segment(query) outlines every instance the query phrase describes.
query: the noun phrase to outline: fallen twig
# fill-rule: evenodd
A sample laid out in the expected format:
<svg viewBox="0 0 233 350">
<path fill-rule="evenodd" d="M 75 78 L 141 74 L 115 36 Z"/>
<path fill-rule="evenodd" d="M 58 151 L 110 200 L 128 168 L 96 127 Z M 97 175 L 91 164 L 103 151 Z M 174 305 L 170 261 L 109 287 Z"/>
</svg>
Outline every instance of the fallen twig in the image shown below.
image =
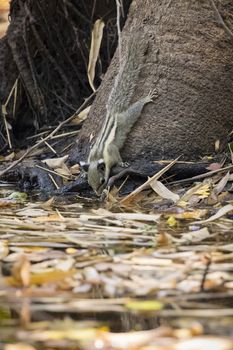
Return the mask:
<svg viewBox="0 0 233 350">
<path fill-rule="evenodd" d="M 140 192 L 148 187 L 152 181 L 156 180 L 159 178 L 166 172 L 176 163 L 179 158 L 180 157 L 178 157 L 169 164 L 162 169 L 153 176 L 150 178 L 143 184 L 137 188 L 131 193 L 127 196 L 123 198 L 120 202 L 120 204 L 124 204 L 128 203 L 134 199 Z"/>
<path fill-rule="evenodd" d="M 221 172 L 227 171 L 231 169 L 233 169 L 233 165 L 229 165 L 229 166 L 215 170 L 210 171 L 203 174 L 198 175 L 188 178 L 175 181 L 171 182 L 170 181 L 170 185 L 174 185 L 183 183 L 192 182 L 198 180 L 204 179 Z"/>
<path fill-rule="evenodd" d="M 70 177 L 67 176 L 59 173 L 50 169 L 48 169 L 39 165 L 36 165 L 36 167 L 44 171 L 60 177 L 66 180 L 70 180 Z"/>
<path fill-rule="evenodd" d="M 209 274 L 210 266 L 212 261 L 211 260 L 211 256 L 206 256 L 205 258 L 206 262 L 206 266 L 202 277 L 200 289 L 200 292 L 204 292 L 205 288 L 205 283 L 207 276 L 208 272 Z"/>
<path fill-rule="evenodd" d="M 64 125 L 68 123 L 77 116 L 88 103 L 91 100 L 98 90 L 97 91 L 92 93 L 83 103 L 77 110 L 76 112 L 67 119 L 60 123 L 51 133 L 28 149 L 18 160 L 14 162 L 8 167 L 2 171 L 0 173 L 0 177 L 1 177 L 7 173 L 8 171 L 12 169 L 17 165 L 30 154 L 33 150 L 37 148 L 41 145 L 46 141 L 47 141 L 55 135 Z"/>
</svg>

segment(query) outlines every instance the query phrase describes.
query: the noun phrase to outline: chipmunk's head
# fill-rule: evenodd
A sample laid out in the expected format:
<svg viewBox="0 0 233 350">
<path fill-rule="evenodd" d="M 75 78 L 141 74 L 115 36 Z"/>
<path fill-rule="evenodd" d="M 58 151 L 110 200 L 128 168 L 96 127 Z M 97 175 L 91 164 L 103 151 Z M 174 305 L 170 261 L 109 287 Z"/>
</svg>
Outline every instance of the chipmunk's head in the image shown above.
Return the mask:
<svg viewBox="0 0 233 350">
<path fill-rule="evenodd" d="M 105 173 L 105 163 L 103 159 L 100 159 L 96 161 L 92 161 L 89 163 L 82 163 L 81 165 L 85 171 L 87 171 L 88 182 L 89 184 L 98 196 L 100 196 L 106 186 Z"/>
</svg>

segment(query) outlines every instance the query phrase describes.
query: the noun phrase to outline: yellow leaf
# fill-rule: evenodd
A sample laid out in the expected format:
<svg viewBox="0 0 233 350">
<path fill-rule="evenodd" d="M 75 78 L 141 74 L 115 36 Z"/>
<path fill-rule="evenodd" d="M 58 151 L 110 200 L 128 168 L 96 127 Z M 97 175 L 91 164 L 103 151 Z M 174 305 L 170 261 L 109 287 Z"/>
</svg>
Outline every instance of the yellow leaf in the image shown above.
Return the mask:
<svg viewBox="0 0 233 350">
<path fill-rule="evenodd" d="M 167 224 L 171 227 L 174 227 L 178 225 L 178 223 L 174 216 L 170 216 L 167 220 Z"/>
<path fill-rule="evenodd" d="M 43 273 L 33 274 L 30 275 L 30 285 L 40 285 L 45 283 L 49 283 L 63 281 L 65 278 L 73 276 L 77 271 L 73 269 L 72 270 L 66 271 L 55 270 Z M 22 282 L 17 279 L 13 277 L 7 277 L 3 279 L 7 285 L 16 286 L 22 286 Z"/>
<path fill-rule="evenodd" d="M 205 184 L 203 185 L 194 192 L 193 194 L 197 195 L 201 198 L 207 198 L 210 194 L 210 184 Z"/>
<path fill-rule="evenodd" d="M 71 247 L 66 249 L 66 253 L 70 255 L 77 253 L 77 249 Z"/>
<path fill-rule="evenodd" d="M 177 204 L 177 206 L 184 208 L 188 206 L 188 202 L 184 200 L 179 200 Z"/>
<path fill-rule="evenodd" d="M 190 211 L 186 211 L 182 213 L 178 213 L 173 215 L 174 218 L 179 219 L 186 219 L 184 220 L 191 219 L 198 219 L 206 215 L 207 211 L 206 209 L 196 209 L 198 210 Z"/>
<path fill-rule="evenodd" d="M 125 305 L 128 309 L 136 311 L 156 311 L 161 310 L 164 306 L 162 303 L 156 300 L 146 300 L 144 301 L 134 301 L 130 302 Z"/>
</svg>

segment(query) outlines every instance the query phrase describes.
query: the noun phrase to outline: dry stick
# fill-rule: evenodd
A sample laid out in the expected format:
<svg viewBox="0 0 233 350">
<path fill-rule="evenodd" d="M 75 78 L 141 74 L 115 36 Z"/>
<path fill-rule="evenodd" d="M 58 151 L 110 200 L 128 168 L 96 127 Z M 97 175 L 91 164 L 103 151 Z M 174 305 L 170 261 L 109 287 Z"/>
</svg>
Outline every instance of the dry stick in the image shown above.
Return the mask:
<svg viewBox="0 0 233 350">
<path fill-rule="evenodd" d="M 210 0 L 211 3 L 217 17 L 220 23 L 223 27 L 225 31 L 231 38 L 232 40 L 233 38 L 233 33 L 226 24 L 223 19 L 214 1 L 215 0 Z"/>
<path fill-rule="evenodd" d="M 212 260 L 211 262 L 211 258 L 210 256 L 206 256 L 206 267 L 205 267 L 201 282 L 200 291 L 201 292 L 203 292 L 205 289 L 205 283 L 207 276 L 207 275 L 209 271 L 210 267 Z"/>
<path fill-rule="evenodd" d="M 45 145 L 56 155 L 57 155 L 57 153 L 53 147 L 46 141 L 44 141 Z M 41 139 L 42 139 L 42 138 L 41 137 Z"/>
<path fill-rule="evenodd" d="M 74 131 L 68 132 L 54 136 L 53 135 L 52 139 L 62 138 L 68 136 L 72 136 L 77 134 L 81 131 L 80 130 L 76 130 Z M 35 135 L 27 137 L 27 138 L 25 139 L 30 140 L 41 137 L 42 139 L 42 135 L 44 135 L 48 133 L 50 131 L 48 130 L 46 131 L 45 131 Z"/>
<path fill-rule="evenodd" d="M 143 184 L 137 188 L 131 193 L 120 201 L 120 204 L 125 204 L 133 200 L 140 192 L 148 187 L 152 181 L 157 180 L 167 171 L 175 164 L 180 157 L 178 157 L 169 164 L 162 169 L 150 178 Z"/>
<path fill-rule="evenodd" d="M 26 136 L 26 140 L 31 140 L 37 138 L 39 138 L 41 135 L 41 139 L 43 134 L 44 135 L 48 133 L 50 131 L 48 130 L 46 131 L 44 131 L 34 135 L 27 137 Z"/>
<path fill-rule="evenodd" d="M 54 178 L 51 174 L 48 174 L 48 175 L 53 183 L 56 189 L 57 189 L 58 191 L 59 187 Z"/>
<path fill-rule="evenodd" d="M 210 171 L 205 173 L 188 178 L 175 181 L 170 182 L 170 185 L 174 185 L 183 183 L 192 182 L 198 180 L 204 179 L 216 174 L 222 172 L 233 169 L 233 165 L 229 165 L 229 166 L 215 170 Z"/>
<path fill-rule="evenodd" d="M 6 132 L 8 142 L 9 148 L 10 149 L 12 149 L 12 145 L 9 131 L 7 119 L 6 121 L 6 116 L 7 115 L 3 114 L 3 118 Z"/>
<path fill-rule="evenodd" d="M 78 135 L 76 134 L 80 133 L 80 130 L 76 130 L 76 131 L 69 132 L 57 135 L 52 137 L 52 141 L 53 140 L 60 138 L 65 138 L 63 137 Z"/>
<path fill-rule="evenodd" d="M 17 89 L 18 78 L 17 78 L 8 96 L 6 101 L 2 106 L 2 113 L 4 121 L 7 137 L 8 142 L 10 150 L 11 148 L 12 150 L 12 145 L 9 130 L 6 116 L 7 114 L 7 107 L 10 100 L 12 96 L 15 91 L 16 87 Z M 15 96 L 14 98 L 13 112 L 13 116 L 14 116 L 15 102 Z"/>
<path fill-rule="evenodd" d="M 48 169 L 39 165 L 36 165 L 37 168 L 41 169 L 46 172 L 53 174 L 62 178 L 66 180 L 69 180 L 70 178 L 70 177 L 63 174 L 61 174 L 57 172 L 50 169 Z"/>
<path fill-rule="evenodd" d="M 16 79 L 16 80 L 14 92 L 14 96 L 13 107 L 13 111 L 12 115 L 13 113 L 13 117 L 15 120 L 16 106 L 17 101 L 18 89 L 18 84 L 19 78 Z"/>
<path fill-rule="evenodd" d="M 91 99 L 96 93 L 98 91 L 97 89 L 95 93 L 94 91 L 84 102 L 77 110 L 74 114 L 64 121 L 59 124 L 50 134 L 43 139 L 42 139 L 27 150 L 18 160 L 14 162 L 8 167 L 4 170 L 0 172 L 0 177 L 1 177 L 6 174 L 6 173 L 17 165 L 30 154 L 33 150 L 37 148 L 41 145 L 46 141 L 47 141 L 57 133 L 64 125 L 68 123 L 77 116 L 88 103 Z"/>
</svg>

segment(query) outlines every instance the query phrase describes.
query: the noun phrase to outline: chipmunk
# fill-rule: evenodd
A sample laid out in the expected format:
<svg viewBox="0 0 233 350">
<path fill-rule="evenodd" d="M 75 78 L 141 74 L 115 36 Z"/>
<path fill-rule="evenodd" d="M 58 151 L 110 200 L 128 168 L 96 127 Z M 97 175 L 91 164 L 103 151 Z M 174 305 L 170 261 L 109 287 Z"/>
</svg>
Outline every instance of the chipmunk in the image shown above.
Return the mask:
<svg viewBox="0 0 233 350">
<path fill-rule="evenodd" d="M 146 104 L 152 102 L 157 95 L 155 90 L 150 91 L 149 94 L 133 104 L 129 104 L 136 86 L 137 79 L 142 65 L 145 52 L 148 43 L 143 42 L 142 37 L 134 36 L 129 42 L 127 53 L 124 62 L 120 68 L 108 100 L 106 117 L 102 128 L 99 133 L 95 142 L 90 151 L 87 163 L 82 162 L 82 166 L 87 170 L 88 183 L 93 189 L 97 195 L 101 195 L 104 189 L 107 185 L 112 167 L 118 164 L 123 166 L 120 151 L 124 144 L 131 129 L 140 116 L 143 108 Z"/>
</svg>

